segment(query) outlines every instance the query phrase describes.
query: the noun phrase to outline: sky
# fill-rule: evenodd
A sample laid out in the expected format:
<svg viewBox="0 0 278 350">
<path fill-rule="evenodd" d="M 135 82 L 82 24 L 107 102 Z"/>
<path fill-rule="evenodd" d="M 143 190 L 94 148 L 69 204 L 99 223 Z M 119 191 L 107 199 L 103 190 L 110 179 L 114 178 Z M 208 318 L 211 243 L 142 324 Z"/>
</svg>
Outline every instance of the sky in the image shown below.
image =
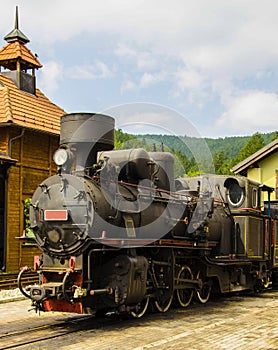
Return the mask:
<svg viewBox="0 0 278 350">
<path fill-rule="evenodd" d="M 105 0 L 101 1 L 89 0 L 50 0 L 46 1 L 32 0 L 0 0 L 1 7 L 0 22 L 1 47 L 6 43 L 3 38 L 13 29 L 16 4 L 19 9 L 19 28 L 31 41 L 26 45 L 32 52 L 37 54 L 44 67 L 37 72 L 37 86 L 55 103 L 69 112 L 90 112 L 107 113 L 115 117 L 116 126 L 128 132 L 149 132 L 199 136 L 216 138 L 234 135 L 251 135 L 257 132 L 271 132 L 277 130 L 278 104 L 278 2 L 274 0 L 233 0 L 229 1 L 217 0 Z"/>
</svg>

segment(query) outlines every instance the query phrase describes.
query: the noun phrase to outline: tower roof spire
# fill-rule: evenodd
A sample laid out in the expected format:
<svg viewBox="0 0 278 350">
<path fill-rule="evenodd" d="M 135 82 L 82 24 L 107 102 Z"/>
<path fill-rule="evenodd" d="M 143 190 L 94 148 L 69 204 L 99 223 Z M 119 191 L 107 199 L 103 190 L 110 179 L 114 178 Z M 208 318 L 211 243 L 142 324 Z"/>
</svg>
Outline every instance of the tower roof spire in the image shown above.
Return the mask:
<svg viewBox="0 0 278 350">
<path fill-rule="evenodd" d="M 4 37 L 4 41 L 5 40 L 9 43 L 13 42 L 18 41 L 23 44 L 25 44 L 29 42 L 30 40 L 23 34 L 21 30 L 19 30 L 18 11 L 18 6 L 16 6 L 15 22 L 14 29 Z"/>
<path fill-rule="evenodd" d="M 16 6 L 16 10 L 15 21 L 15 29 L 19 30 L 17 29 L 19 29 L 18 20 L 18 6 Z"/>
<path fill-rule="evenodd" d="M 26 44 L 30 41 L 19 29 L 18 18 L 18 8 L 16 5 L 16 12 L 15 17 L 14 28 L 4 39 L 8 42 L 0 51 L 0 66 L 11 71 L 16 71 L 14 70 L 25 72 L 29 69 L 33 69 L 33 76 L 34 74 L 34 70 L 42 67 L 36 56 L 29 50 Z"/>
</svg>

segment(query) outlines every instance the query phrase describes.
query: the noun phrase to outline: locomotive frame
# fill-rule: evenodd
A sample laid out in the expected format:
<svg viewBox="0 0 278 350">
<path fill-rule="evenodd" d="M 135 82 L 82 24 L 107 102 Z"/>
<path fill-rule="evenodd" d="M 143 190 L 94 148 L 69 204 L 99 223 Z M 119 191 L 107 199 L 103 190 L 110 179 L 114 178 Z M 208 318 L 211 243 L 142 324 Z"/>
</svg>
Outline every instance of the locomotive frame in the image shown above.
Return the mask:
<svg viewBox="0 0 278 350">
<path fill-rule="evenodd" d="M 187 307 L 195 296 L 200 303 L 207 303 L 212 292 L 219 291 L 223 293 L 245 290 L 261 291 L 277 281 L 278 269 L 278 248 L 277 221 L 271 216 L 270 204 L 263 208 L 263 191 L 269 194 L 274 189 L 242 177 L 207 174 L 195 177 L 174 179 L 173 170 L 173 157 L 167 152 L 147 152 L 141 149 L 133 150 L 113 151 L 114 122 L 112 117 L 92 114 L 69 114 L 62 118 L 60 147 L 54 156 L 58 169 L 57 175 L 48 178 L 40 185 L 34 194 L 30 211 L 31 225 L 34 231 L 37 243 L 43 251 L 42 257 L 35 257 L 34 268 L 40 275 L 40 284 L 31 286 L 27 292 L 21 285 L 21 275 L 30 269 L 23 268 L 18 277 L 19 287 L 23 294 L 32 300 L 32 305 L 38 310 L 103 314 L 109 311 L 126 312 L 137 318 L 142 317 L 151 302 L 159 312 L 166 312 L 174 300 L 180 307 Z"/>
</svg>

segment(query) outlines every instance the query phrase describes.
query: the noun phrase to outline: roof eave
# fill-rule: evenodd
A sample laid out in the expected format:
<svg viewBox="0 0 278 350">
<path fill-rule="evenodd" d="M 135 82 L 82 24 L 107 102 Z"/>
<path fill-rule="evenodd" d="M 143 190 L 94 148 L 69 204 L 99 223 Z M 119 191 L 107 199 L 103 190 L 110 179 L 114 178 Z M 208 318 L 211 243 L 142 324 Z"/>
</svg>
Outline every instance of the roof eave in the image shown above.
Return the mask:
<svg viewBox="0 0 278 350">
<path fill-rule="evenodd" d="M 23 125 L 13 122 L 5 122 L 1 123 L 0 121 L 0 127 L 15 127 L 23 129 L 27 129 L 32 131 L 39 132 L 41 133 L 59 137 L 60 135 L 60 133 L 59 132 L 44 130 L 33 127 Z"/>
<path fill-rule="evenodd" d="M 10 157 L 9 155 L 4 153 L 0 153 L 0 163 L 3 162 L 9 163 L 12 164 L 16 164 L 14 163 L 18 162 L 18 160 Z"/>
<path fill-rule="evenodd" d="M 252 165 L 259 162 L 260 161 L 274 152 L 278 149 L 278 139 L 276 139 L 269 144 L 265 146 L 264 147 L 233 167 L 231 171 L 236 174 L 240 173 L 248 168 Z"/>
</svg>

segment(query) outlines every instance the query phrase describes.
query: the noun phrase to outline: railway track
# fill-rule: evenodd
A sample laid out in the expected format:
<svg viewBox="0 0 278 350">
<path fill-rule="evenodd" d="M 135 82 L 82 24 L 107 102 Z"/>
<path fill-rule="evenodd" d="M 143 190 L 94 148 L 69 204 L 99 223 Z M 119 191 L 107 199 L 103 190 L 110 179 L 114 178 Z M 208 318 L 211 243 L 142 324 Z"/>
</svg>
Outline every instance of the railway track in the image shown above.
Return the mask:
<svg viewBox="0 0 278 350">
<path fill-rule="evenodd" d="M 17 274 L 2 274 L 4 275 L 0 275 L 0 290 L 12 289 L 17 288 Z M 27 274 L 21 278 L 23 286 L 27 286 L 27 285 L 36 283 L 39 279 L 38 278 L 38 274 L 36 273 L 29 273 Z"/>
<path fill-rule="evenodd" d="M 80 317 L 80 319 L 52 324 L 41 325 L 14 331 L 0 336 L 1 349 L 8 349 L 15 348 L 20 346 L 29 345 L 56 338 L 64 336 L 68 334 L 78 332 L 84 328 L 84 322 L 88 320 L 88 317 Z"/>
<path fill-rule="evenodd" d="M 200 336 L 206 331 L 212 337 L 215 332 L 216 326 L 224 332 L 227 325 L 232 332 L 235 326 L 235 319 L 240 316 L 243 325 L 247 318 L 249 323 L 250 314 L 254 316 L 258 315 L 269 306 L 275 311 L 277 296 L 275 291 L 248 297 L 250 306 L 249 315 L 242 316 L 245 309 L 246 297 L 234 296 L 230 298 L 224 298 L 213 299 L 211 303 L 205 305 L 195 304 L 185 309 L 171 310 L 167 317 L 163 314 L 147 314 L 141 321 L 125 316 L 114 315 L 98 318 L 88 315 L 69 314 L 65 317 L 59 313 L 55 315 L 44 313 L 40 317 L 36 316 L 26 317 L 26 313 L 10 322 L 7 315 L 7 323 L 0 320 L 0 349 L 58 349 L 60 344 L 68 345 L 69 349 L 73 349 L 72 345 L 76 343 L 76 350 L 79 346 L 80 341 L 90 339 L 93 349 L 131 349 L 142 350 L 146 344 L 146 350 L 153 347 L 166 349 L 168 345 L 175 341 L 180 343 L 191 340 L 197 331 Z M 157 330 L 164 323 L 164 332 L 162 332 L 162 339 L 156 337 Z M 141 336 L 136 339 L 133 332 L 136 328 L 136 334 L 141 331 Z M 135 338 L 135 342 L 129 343 L 135 346 L 127 345 L 128 339 Z M 260 320 L 267 319 L 265 314 L 260 317 Z M 197 328 L 190 328 L 191 321 Z M 265 347 L 265 349 L 273 349 L 277 347 Z M 148 334 L 145 341 L 140 340 Z M 229 306 L 230 311 L 224 311 Z M 10 315 L 15 315 L 13 309 Z M 105 339 L 112 339 L 109 343 Z M 5 306 L 1 310 L 3 314 Z M 238 335 L 242 337 L 242 332 Z M 259 313 L 258 308 L 261 308 Z"/>
<path fill-rule="evenodd" d="M 185 309 L 171 309 L 167 315 L 162 313 L 148 314 L 141 320 L 117 315 L 110 314 L 105 317 L 98 318 L 89 315 L 63 314 L 64 313 L 38 315 L 25 311 L 21 315 L 15 314 L 16 309 L 20 311 L 28 303 L 24 302 L 13 303 L 11 312 L 5 311 L 10 309 L 6 304 L 0 307 L 0 349 L 7 349 L 56 349 L 60 348 L 72 350 L 78 349 L 111 350 L 121 349 L 125 350 L 160 349 L 177 349 L 192 348 L 205 349 L 239 349 L 246 348 L 277 349 L 277 342 L 278 330 L 272 322 L 277 312 L 278 298 L 275 290 L 258 295 L 234 295 L 230 297 L 219 297 L 208 304 L 194 304 Z M 2 314 L 7 312 L 7 317 Z"/>
<path fill-rule="evenodd" d="M 48 324 L 44 324 L 37 326 L 32 326 L 28 325 L 21 329 L 19 329 L 0 335 L 1 350 L 22 347 L 28 347 L 37 344 L 38 348 L 44 342 L 76 333 L 86 331 L 102 329 L 106 327 L 117 325 L 119 321 L 119 317 L 113 318 L 115 317 L 107 318 L 104 317 L 100 318 L 95 318 L 95 316 L 87 315 L 83 315 L 67 319 L 64 321 L 54 321 Z"/>
</svg>

